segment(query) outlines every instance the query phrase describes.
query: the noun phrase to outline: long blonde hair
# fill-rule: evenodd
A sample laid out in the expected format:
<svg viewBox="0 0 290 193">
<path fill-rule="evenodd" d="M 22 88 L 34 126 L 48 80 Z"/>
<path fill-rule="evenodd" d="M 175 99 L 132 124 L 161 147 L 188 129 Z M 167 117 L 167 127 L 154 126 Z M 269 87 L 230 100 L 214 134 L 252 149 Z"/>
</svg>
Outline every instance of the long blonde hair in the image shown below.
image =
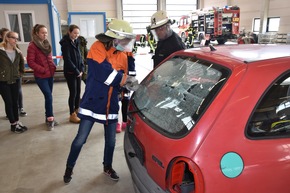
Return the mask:
<svg viewBox="0 0 290 193">
<path fill-rule="evenodd" d="M 6 49 L 8 41 L 7 38 L 11 38 L 13 34 L 17 34 L 18 36 L 18 33 L 13 31 L 9 31 L 4 35 L 3 40 L 0 44 L 0 47 L 5 47 Z M 18 47 L 16 46 L 12 47 L 15 49 Z"/>
</svg>

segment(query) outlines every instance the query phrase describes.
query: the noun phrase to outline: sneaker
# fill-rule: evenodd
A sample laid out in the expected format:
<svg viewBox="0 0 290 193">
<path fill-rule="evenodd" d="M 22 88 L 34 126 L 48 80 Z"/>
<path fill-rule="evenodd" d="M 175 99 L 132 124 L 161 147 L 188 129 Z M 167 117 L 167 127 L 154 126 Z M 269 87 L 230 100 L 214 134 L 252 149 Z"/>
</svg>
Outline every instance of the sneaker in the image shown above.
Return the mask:
<svg viewBox="0 0 290 193">
<path fill-rule="evenodd" d="M 27 127 L 22 124 L 22 122 L 18 121 L 17 124 L 25 131 L 29 130 L 28 129 Z"/>
<path fill-rule="evenodd" d="M 55 120 L 53 120 L 54 124 L 54 126 L 58 126 L 60 124 Z M 47 118 L 45 118 L 45 122 L 47 125 L 48 122 Z"/>
<path fill-rule="evenodd" d="M 71 175 L 72 177 L 73 172 L 73 168 L 69 167 L 66 167 L 65 173 L 63 177 L 64 182 L 65 184 L 69 184 L 72 178 Z"/>
<path fill-rule="evenodd" d="M 127 122 L 122 122 L 122 130 L 124 131 L 127 127 Z"/>
<path fill-rule="evenodd" d="M 58 126 L 59 124 L 57 121 L 53 120 L 54 124 L 54 126 Z"/>
<path fill-rule="evenodd" d="M 111 178 L 112 180 L 117 181 L 119 180 L 119 176 L 118 175 L 114 170 L 112 167 L 104 167 L 104 174 L 105 174 Z"/>
<path fill-rule="evenodd" d="M 20 110 L 19 108 L 19 116 L 23 117 L 27 116 L 27 114 L 22 107 Z"/>
<path fill-rule="evenodd" d="M 25 132 L 27 130 L 24 130 L 18 123 L 14 125 L 11 125 L 11 131 L 18 134 Z"/>
<path fill-rule="evenodd" d="M 46 123 L 48 127 L 48 131 L 50 131 L 54 130 L 54 125 L 55 125 L 54 121 L 47 121 Z"/>
<path fill-rule="evenodd" d="M 117 133 L 121 133 L 122 132 L 122 128 L 120 123 L 117 123 L 116 130 Z"/>
</svg>

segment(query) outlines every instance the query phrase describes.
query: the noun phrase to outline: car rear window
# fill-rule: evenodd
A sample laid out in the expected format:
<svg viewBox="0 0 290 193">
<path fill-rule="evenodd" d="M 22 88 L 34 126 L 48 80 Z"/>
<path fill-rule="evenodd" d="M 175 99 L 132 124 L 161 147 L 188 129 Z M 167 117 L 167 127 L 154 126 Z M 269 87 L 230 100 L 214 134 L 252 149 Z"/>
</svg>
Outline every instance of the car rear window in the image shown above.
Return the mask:
<svg viewBox="0 0 290 193">
<path fill-rule="evenodd" d="M 277 80 L 272 84 L 263 96 L 260 101 L 249 120 L 249 123 L 247 129 L 247 135 L 251 138 L 260 139 L 267 138 L 271 138 L 290 137 L 290 73 L 286 73 L 288 74 L 283 75 Z"/>
<path fill-rule="evenodd" d="M 142 81 L 139 89 L 134 94 L 132 98 L 135 106 L 146 123 L 159 132 L 174 138 L 183 136 L 193 129 L 198 120 L 201 116 L 221 87 L 226 81 L 229 75 L 229 70 L 222 66 L 194 58 L 186 57 L 176 57 L 167 61 L 160 66 Z"/>
</svg>

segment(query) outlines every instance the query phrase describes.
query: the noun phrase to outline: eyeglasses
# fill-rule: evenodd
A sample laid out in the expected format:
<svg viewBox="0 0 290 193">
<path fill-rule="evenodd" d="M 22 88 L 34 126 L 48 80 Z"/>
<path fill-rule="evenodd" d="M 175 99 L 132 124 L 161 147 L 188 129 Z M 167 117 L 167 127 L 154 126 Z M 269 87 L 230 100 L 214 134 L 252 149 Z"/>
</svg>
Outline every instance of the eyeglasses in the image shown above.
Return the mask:
<svg viewBox="0 0 290 193">
<path fill-rule="evenodd" d="M 16 37 L 9 37 L 7 38 L 11 38 L 17 41 L 20 40 Z"/>
</svg>

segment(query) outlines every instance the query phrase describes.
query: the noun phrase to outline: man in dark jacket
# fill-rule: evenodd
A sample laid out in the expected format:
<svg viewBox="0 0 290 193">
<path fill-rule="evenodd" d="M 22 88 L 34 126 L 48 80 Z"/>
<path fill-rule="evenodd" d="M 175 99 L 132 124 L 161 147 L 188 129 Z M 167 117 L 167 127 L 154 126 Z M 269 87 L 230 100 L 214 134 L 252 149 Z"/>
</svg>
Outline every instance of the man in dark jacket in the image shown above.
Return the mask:
<svg viewBox="0 0 290 193">
<path fill-rule="evenodd" d="M 155 38 L 157 42 L 158 41 L 154 56 L 153 57 L 154 64 L 154 68 L 159 64 L 166 58 L 174 52 L 185 49 L 185 44 L 184 44 L 179 36 L 170 27 L 174 22 L 170 20 L 166 12 L 164 11 L 158 11 L 152 15 L 151 19 L 151 23 L 150 27 L 151 31 Z"/>
</svg>

